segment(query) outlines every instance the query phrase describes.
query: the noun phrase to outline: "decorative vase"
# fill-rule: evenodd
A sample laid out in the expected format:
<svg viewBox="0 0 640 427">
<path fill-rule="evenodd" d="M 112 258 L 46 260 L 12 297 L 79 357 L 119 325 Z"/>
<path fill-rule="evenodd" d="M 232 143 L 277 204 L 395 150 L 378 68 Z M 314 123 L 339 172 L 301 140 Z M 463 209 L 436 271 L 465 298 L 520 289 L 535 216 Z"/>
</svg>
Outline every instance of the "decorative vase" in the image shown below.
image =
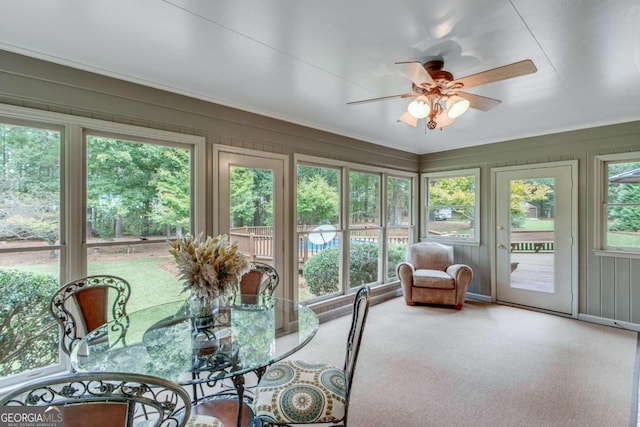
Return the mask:
<svg viewBox="0 0 640 427">
<path fill-rule="evenodd" d="M 217 299 L 216 306 L 214 309 L 214 317 L 216 326 L 226 327 L 230 326 L 231 322 L 230 305 L 230 296 L 219 296 Z"/>
<path fill-rule="evenodd" d="M 189 301 L 189 308 L 191 313 L 194 317 L 194 326 L 197 331 L 213 327 L 214 325 L 214 311 L 216 307 L 216 303 L 217 297 L 213 297 L 203 294 L 193 293 Z"/>
</svg>

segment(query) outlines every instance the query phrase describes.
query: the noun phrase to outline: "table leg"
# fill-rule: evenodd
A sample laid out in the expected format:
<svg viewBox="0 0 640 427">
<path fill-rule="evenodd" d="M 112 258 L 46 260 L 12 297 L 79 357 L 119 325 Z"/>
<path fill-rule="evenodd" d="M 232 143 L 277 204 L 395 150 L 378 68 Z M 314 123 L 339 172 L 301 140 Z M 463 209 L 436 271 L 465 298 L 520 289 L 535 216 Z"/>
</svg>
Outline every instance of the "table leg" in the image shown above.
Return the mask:
<svg viewBox="0 0 640 427">
<path fill-rule="evenodd" d="M 198 401 L 197 383 L 196 385 L 195 381 L 192 385 L 193 397 L 193 402 L 195 405 Z M 197 375 L 196 373 L 192 373 L 192 379 L 195 380 L 197 379 Z"/>
<path fill-rule="evenodd" d="M 242 416 L 244 400 L 244 384 L 245 382 L 244 375 L 235 375 L 232 380 L 237 393 L 238 399 L 237 425 L 238 426 L 242 426 Z"/>
</svg>

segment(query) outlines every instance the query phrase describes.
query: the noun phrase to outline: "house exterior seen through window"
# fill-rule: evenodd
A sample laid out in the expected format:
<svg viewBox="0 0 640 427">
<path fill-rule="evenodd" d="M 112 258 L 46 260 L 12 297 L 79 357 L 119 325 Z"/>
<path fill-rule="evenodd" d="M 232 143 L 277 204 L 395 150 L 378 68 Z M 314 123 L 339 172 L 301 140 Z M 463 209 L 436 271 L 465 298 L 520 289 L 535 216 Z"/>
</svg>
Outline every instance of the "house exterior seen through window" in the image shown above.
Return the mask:
<svg viewBox="0 0 640 427">
<path fill-rule="evenodd" d="M 631 161 L 606 161 L 606 196 L 603 201 L 603 227 L 604 245 L 606 249 L 624 251 L 640 252 L 640 153 Z"/>
<path fill-rule="evenodd" d="M 423 174 L 425 208 L 424 221 L 426 233 L 424 237 L 428 240 L 477 243 L 479 239 L 478 225 L 479 199 L 478 191 L 479 185 L 479 169 L 444 172 Z"/>
</svg>

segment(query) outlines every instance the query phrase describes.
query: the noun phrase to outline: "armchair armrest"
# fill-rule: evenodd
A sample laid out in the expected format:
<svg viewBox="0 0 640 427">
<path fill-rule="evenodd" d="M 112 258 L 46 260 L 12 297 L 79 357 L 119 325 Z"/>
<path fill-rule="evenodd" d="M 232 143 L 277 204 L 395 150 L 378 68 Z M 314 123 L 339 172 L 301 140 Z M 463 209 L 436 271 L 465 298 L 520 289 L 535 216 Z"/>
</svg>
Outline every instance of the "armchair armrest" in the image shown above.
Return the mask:
<svg viewBox="0 0 640 427">
<path fill-rule="evenodd" d="M 414 267 L 411 263 L 405 262 L 401 262 L 396 266 L 397 275 L 400 280 L 404 298 L 407 305 L 413 305 L 412 297 L 413 275 L 415 271 Z"/>
<path fill-rule="evenodd" d="M 472 279 L 473 275 L 472 269 L 468 266 L 463 264 L 455 264 L 450 266 L 446 269 L 446 273 L 453 277 L 457 285 L 457 287 L 462 288 L 463 291 L 466 292 L 466 288 Z"/>
</svg>

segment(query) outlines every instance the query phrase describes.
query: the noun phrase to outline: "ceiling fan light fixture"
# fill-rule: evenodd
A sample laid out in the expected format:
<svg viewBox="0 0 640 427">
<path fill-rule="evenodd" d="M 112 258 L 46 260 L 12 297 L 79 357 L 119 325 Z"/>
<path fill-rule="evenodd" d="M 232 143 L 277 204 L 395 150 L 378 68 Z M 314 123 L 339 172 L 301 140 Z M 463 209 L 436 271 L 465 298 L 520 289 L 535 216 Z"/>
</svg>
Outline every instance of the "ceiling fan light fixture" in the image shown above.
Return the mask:
<svg viewBox="0 0 640 427">
<path fill-rule="evenodd" d="M 407 109 L 410 115 L 419 120 L 428 116 L 430 112 L 430 103 L 429 99 L 425 96 L 419 96 L 413 101 L 409 104 L 408 109 Z"/>
<path fill-rule="evenodd" d="M 415 127 L 417 126 L 418 119 L 414 117 L 413 117 L 408 111 L 403 113 L 401 117 L 399 117 L 397 121 L 400 122 L 404 123 L 410 126 Z"/>
<path fill-rule="evenodd" d="M 435 59 L 427 62 L 415 61 L 396 62 L 400 69 L 412 82 L 412 92 L 357 101 L 350 102 L 346 104 L 358 104 L 399 98 L 404 99 L 409 98 L 413 99 L 398 121 L 416 128 L 418 120 L 425 119 L 425 129 L 432 129 L 441 128 L 455 123 L 455 119 L 465 113 L 468 108 L 483 111 L 487 111 L 500 104 L 500 100 L 460 91 L 460 90 L 534 73 L 538 70 L 530 59 L 487 70 L 454 80 L 453 74 L 443 69 L 445 62 L 441 59 Z"/>
<path fill-rule="evenodd" d="M 447 100 L 447 114 L 449 118 L 454 119 L 459 117 L 465 112 L 466 112 L 470 105 L 469 101 L 457 95 L 451 95 Z"/>
</svg>

